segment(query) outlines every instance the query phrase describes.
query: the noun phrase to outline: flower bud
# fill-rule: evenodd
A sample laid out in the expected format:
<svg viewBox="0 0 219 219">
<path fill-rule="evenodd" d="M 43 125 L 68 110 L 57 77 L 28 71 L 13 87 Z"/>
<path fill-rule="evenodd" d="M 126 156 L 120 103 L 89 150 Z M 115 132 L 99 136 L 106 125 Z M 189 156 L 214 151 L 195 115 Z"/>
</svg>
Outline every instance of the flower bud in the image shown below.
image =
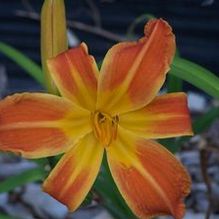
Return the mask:
<svg viewBox="0 0 219 219">
<path fill-rule="evenodd" d="M 41 55 L 42 67 L 45 74 L 45 78 L 47 86 L 48 91 L 51 93 L 57 93 L 56 87 L 55 86 L 49 73 L 47 65 L 47 61 L 50 57 L 51 58 L 68 49 L 67 34 L 66 22 L 65 9 L 65 5 L 64 0 L 45 0 L 41 11 Z"/>
</svg>

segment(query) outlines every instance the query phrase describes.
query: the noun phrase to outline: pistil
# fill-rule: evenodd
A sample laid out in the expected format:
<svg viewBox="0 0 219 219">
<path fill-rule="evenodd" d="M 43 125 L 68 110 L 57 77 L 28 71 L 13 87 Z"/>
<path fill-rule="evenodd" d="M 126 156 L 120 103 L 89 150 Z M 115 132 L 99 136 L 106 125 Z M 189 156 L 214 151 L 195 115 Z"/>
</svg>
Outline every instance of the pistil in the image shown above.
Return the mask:
<svg viewBox="0 0 219 219">
<path fill-rule="evenodd" d="M 96 137 L 103 146 L 106 147 L 110 146 L 111 143 L 116 139 L 117 135 L 117 128 L 119 120 L 118 116 L 111 117 L 110 115 L 99 111 L 95 111 L 95 112 L 91 114 L 91 119 L 94 132 L 94 133 Z"/>
</svg>

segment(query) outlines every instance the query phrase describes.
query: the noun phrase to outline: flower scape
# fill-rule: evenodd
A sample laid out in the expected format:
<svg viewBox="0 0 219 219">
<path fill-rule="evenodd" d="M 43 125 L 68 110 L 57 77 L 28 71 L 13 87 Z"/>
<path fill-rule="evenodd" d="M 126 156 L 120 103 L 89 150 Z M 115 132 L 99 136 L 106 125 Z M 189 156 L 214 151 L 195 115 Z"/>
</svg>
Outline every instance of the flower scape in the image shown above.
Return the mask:
<svg viewBox="0 0 219 219">
<path fill-rule="evenodd" d="M 180 162 L 166 149 L 154 140 L 185 135 L 192 135 L 190 116 L 188 110 L 186 93 L 176 93 L 157 95 L 163 84 L 175 53 L 175 38 L 171 28 L 163 19 L 153 19 L 146 24 L 144 32 L 145 36 L 136 42 L 124 42 L 116 44 L 106 53 L 100 72 L 93 57 L 88 54 L 87 46 L 84 42 L 78 47 L 66 51 L 47 61 L 50 74 L 62 97 L 43 93 L 27 93 L 15 94 L 0 101 L 0 150 L 13 152 L 21 155 L 26 158 L 41 158 L 65 153 L 43 184 L 43 190 L 68 207 L 71 212 L 77 209 L 85 198 L 92 186 L 100 169 L 102 159 L 105 151 L 109 167 L 114 180 L 121 194 L 128 205 L 137 216 L 142 219 L 160 215 L 172 215 L 175 219 L 183 218 L 185 208 L 183 201 L 190 191 L 191 182 L 187 172 Z"/>
</svg>

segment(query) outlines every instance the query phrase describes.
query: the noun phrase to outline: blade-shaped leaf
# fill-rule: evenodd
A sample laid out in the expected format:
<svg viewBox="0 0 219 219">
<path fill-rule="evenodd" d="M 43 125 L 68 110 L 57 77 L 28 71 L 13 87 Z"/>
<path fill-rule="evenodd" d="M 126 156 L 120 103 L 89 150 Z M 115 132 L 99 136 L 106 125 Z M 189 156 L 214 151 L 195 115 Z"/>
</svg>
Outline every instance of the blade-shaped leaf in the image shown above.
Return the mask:
<svg viewBox="0 0 219 219">
<path fill-rule="evenodd" d="M 179 150 L 179 147 L 176 143 L 176 138 L 167 138 L 165 139 L 159 139 L 158 142 L 166 148 L 172 153 L 174 154 L 175 153 Z"/>
<path fill-rule="evenodd" d="M 20 218 L 16 217 L 12 216 L 14 217 L 0 213 L 0 219 L 22 219 Z"/>
<path fill-rule="evenodd" d="M 41 168 L 34 168 L 36 169 L 27 170 L 17 175 L 11 176 L 4 180 L 5 181 L 0 182 L 0 193 L 2 193 L 10 191 L 15 188 L 19 186 L 25 185 L 27 183 L 36 181 L 44 179 L 45 175 L 45 171 Z"/>
<path fill-rule="evenodd" d="M 167 77 L 167 89 L 168 93 L 177 92 L 178 92 L 182 91 L 183 87 L 183 83 L 182 79 L 179 78 L 171 74 L 170 73 Z"/>
<path fill-rule="evenodd" d="M 174 60 L 173 65 L 172 63 L 170 74 L 171 74 L 181 79 L 186 81 L 200 89 L 204 91 L 208 94 L 212 96 L 212 97 L 219 98 L 219 78 L 214 74 L 208 70 L 192 62 L 182 58 L 176 57 Z"/>
<path fill-rule="evenodd" d="M 22 68 L 32 77 L 44 87 L 44 78 L 43 73 L 39 65 L 38 65 L 29 58 L 22 53 L 6 43 L 0 42 L 0 52 L 2 53 L 19 65 Z"/>
<path fill-rule="evenodd" d="M 125 219 L 130 218 L 134 219 L 136 218 L 126 204 L 124 200 L 120 194 L 116 186 L 110 173 L 110 172 L 106 159 L 106 157 L 104 157 L 102 166 L 101 171 L 95 183 L 94 188 L 94 189 L 97 193 L 102 199 L 103 200 L 103 204 L 113 216 L 117 219 Z"/>
</svg>

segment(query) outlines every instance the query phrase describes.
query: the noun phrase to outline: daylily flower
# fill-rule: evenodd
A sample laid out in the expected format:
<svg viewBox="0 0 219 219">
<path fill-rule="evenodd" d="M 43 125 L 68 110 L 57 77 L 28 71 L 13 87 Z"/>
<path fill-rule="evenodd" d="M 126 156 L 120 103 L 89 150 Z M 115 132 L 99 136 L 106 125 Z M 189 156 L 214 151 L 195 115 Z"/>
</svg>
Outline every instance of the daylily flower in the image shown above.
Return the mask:
<svg viewBox="0 0 219 219">
<path fill-rule="evenodd" d="M 170 26 L 163 19 L 150 21 L 145 27 L 145 36 L 137 42 L 126 42 L 115 45 L 107 53 L 99 74 L 94 58 L 88 54 L 87 46 L 83 43 L 77 48 L 71 49 L 48 61 L 48 66 L 52 77 L 62 97 L 49 94 L 35 93 L 25 93 L 12 95 L 0 102 L 0 150 L 18 153 L 27 158 L 40 158 L 65 153 L 44 183 L 43 190 L 67 206 L 73 212 L 81 203 L 87 194 L 95 180 L 101 165 L 102 158 L 105 150 L 111 172 L 120 192 L 129 206 L 139 218 L 147 218 L 152 216 L 169 214 L 178 219 L 183 217 L 184 209 L 183 199 L 190 191 L 190 178 L 181 163 L 166 149 L 152 139 L 164 138 L 192 134 L 190 117 L 187 105 L 187 99 L 185 93 L 175 93 L 156 96 L 164 82 L 166 74 L 169 70 L 175 51 L 175 39 Z"/>
</svg>

